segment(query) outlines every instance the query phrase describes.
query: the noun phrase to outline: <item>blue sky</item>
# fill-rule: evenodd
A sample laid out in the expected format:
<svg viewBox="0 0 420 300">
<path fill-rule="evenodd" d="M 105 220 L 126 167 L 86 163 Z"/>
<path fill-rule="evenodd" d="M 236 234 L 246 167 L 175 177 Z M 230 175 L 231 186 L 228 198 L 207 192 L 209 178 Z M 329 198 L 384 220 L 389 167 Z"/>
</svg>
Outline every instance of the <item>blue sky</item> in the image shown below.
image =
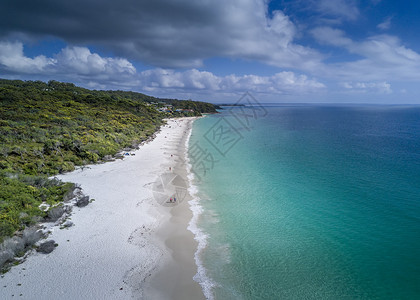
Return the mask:
<svg viewBox="0 0 420 300">
<path fill-rule="evenodd" d="M 239 0 L 188 1 L 184 0 L 76 0 L 67 2 L 46 0 L 36 3 L 26 0 L 5 0 L 0 3 L 0 78 L 35 80 L 60 80 L 95 89 L 116 89 L 137 91 L 156 96 L 222 102 L 234 102 L 247 90 L 262 102 L 393 103 L 399 104 L 414 103 L 420 104 L 420 42 L 418 35 L 420 28 L 420 2 L 415 0 L 403 1 L 379 0 L 290 0 L 269 1 Z"/>
</svg>

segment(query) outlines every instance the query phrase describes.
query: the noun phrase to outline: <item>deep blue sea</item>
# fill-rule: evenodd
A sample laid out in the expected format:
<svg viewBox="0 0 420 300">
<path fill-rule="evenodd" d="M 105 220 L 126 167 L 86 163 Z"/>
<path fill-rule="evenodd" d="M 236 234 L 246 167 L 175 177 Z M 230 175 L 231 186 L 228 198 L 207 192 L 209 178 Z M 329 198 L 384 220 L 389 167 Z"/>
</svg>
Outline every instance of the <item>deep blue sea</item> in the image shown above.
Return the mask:
<svg viewBox="0 0 420 300">
<path fill-rule="evenodd" d="M 268 107 L 225 107 L 220 114 L 206 116 L 196 121 L 189 141 L 189 158 L 194 172 L 195 200 L 191 203 L 194 215 L 191 227 L 200 243 L 196 258 L 199 265 L 199 273 L 195 279 L 201 283 L 209 299 L 420 299 L 420 106 L 373 106 L 284 105 Z"/>
</svg>

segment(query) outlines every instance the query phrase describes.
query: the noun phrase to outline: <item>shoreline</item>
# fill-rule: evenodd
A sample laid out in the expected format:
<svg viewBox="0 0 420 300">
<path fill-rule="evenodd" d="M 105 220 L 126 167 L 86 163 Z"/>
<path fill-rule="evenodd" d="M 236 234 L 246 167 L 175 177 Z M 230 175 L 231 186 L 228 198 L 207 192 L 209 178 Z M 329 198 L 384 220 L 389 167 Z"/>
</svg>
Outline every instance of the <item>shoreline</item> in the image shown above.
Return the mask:
<svg viewBox="0 0 420 300">
<path fill-rule="evenodd" d="M 59 246 L 49 254 L 31 253 L 23 263 L 14 267 L 1 278 L 2 286 L 0 293 L 2 300 L 18 296 L 21 299 L 45 298 L 50 299 L 92 298 L 115 299 L 139 298 L 150 299 L 205 299 L 201 286 L 192 279 L 197 272 L 194 256 L 197 246 L 194 236 L 187 228 L 192 216 L 187 197 L 183 202 L 171 208 L 162 206 L 157 201 L 152 190 L 155 179 L 167 172 L 170 166 L 172 172 L 187 178 L 187 168 L 174 158 L 185 158 L 186 142 L 195 118 L 168 119 L 166 125 L 162 125 L 154 140 L 141 146 L 139 150 L 132 151 L 135 155 L 103 164 L 91 165 L 73 172 L 57 176 L 61 180 L 79 183 L 84 193 L 97 201 L 83 208 L 74 207 L 70 218 L 74 226 L 61 230 L 56 225 L 46 240 L 54 239 Z"/>
<path fill-rule="evenodd" d="M 195 299 L 206 299 L 203 293 L 201 286 L 193 279 L 197 272 L 197 266 L 194 258 L 196 253 L 198 244 L 193 233 L 188 228 L 190 222 L 193 216 L 189 203 L 192 199 L 188 177 L 189 172 L 187 164 L 187 143 L 191 134 L 192 126 L 192 122 L 188 122 L 177 146 L 167 150 L 171 153 L 171 160 L 167 167 L 168 171 L 181 177 L 186 186 L 186 193 L 184 198 L 176 205 L 170 209 L 169 216 L 156 232 L 156 236 L 159 242 L 164 243 L 164 248 L 168 249 L 164 261 L 155 273 L 145 288 L 144 299 L 172 299 L 176 300 Z"/>
</svg>

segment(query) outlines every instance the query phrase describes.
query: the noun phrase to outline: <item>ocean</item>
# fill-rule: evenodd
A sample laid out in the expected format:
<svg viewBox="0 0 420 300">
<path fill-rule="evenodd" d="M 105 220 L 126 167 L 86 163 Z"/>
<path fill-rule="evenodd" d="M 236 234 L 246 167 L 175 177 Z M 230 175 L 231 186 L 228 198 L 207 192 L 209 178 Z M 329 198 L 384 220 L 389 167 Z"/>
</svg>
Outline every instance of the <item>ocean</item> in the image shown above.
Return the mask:
<svg viewBox="0 0 420 300">
<path fill-rule="evenodd" d="M 420 299 L 420 106 L 404 106 L 354 105 L 350 106 L 318 105 L 278 105 L 270 106 L 225 107 L 220 114 L 210 115 L 195 121 L 189 143 L 190 178 L 194 199 L 190 203 L 194 216 L 189 225 L 200 244 L 195 258 L 200 271 L 194 279 L 201 284 L 208 299 Z"/>
</svg>

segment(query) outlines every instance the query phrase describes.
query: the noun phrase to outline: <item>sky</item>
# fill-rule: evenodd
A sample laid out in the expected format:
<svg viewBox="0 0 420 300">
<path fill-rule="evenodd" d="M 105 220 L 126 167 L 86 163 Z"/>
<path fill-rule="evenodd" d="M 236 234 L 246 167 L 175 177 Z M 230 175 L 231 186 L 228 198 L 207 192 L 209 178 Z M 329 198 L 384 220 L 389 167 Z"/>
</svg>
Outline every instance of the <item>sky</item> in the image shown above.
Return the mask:
<svg viewBox="0 0 420 300">
<path fill-rule="evenodd" d="M 236 102 L 245 92 L 250 92 L 259 102 L 375 103 L 420 104 L 420 0 L 210 0 L 76 0 L 68 1 L 46 0 L 1 0 L 0 5 L 0 78 L 12 79 L 72 82 L 79 86 L 93 89 L 132 90 L 159 97 L 200 100 L 216 103 Z"/>
</svg>

